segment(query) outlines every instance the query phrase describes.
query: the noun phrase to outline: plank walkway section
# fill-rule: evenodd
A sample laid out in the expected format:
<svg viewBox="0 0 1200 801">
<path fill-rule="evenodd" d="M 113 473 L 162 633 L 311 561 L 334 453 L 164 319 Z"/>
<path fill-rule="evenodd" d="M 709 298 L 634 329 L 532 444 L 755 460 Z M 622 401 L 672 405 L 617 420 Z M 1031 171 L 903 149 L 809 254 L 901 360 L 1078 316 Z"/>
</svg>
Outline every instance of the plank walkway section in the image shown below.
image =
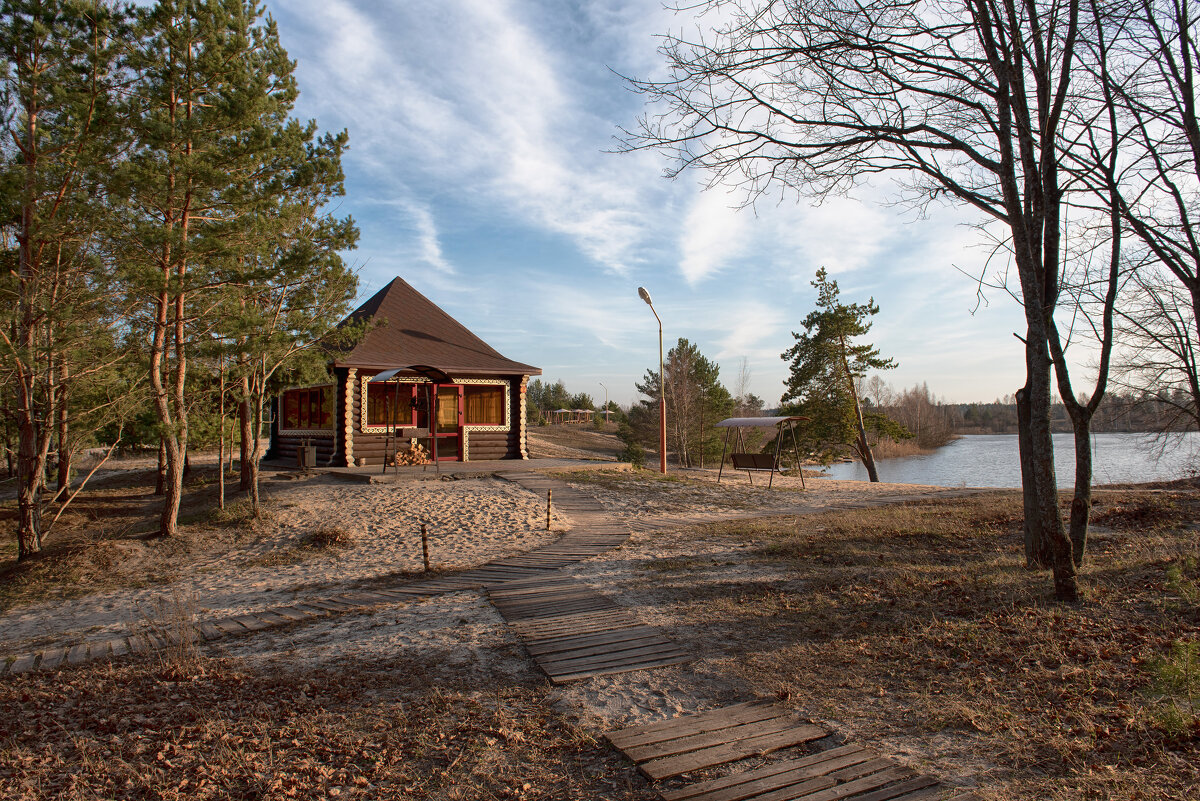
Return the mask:
<svg viewBox="0 0 1200 801">
<path fill-rule="evenodd" d="M 690 662 L 693 656 L 653 628 L 640 623 L 632 613 L 581 582 L 559 575 L 537 577 L 488 587 L 489 598 L 524 644 L 531 657 L 554 683 L 559 684 L 593 677 Z"/>
<path fill-rule="evenodd" d="M 200 619 L 192 630 L 168 635 L 201 643 L 345 614 L 368 612 L 379 607 L 545 575 L 618 546 L 630 537 L 628 528 L 605 519 L 596 500 L 558 480 L 530 471 L 497 474 L 543 496 L 552 489 L 554 505 L 572 516 L 578 525 L 554 542 L 518 556 L 502 559 L 467 571 L 414 582 L 407 582 L 390 588 L 358 591 L 221 618 Z M 169 643 L 161 635 L 143 634 L 72 643 L 8 657 L 0 656 L 0 677 L 32 670 L 48 670 L 98 659 L 108 659 L 165 648 Z"/>
<path fill-rule="evenodd" d="M 913 771 L 860 746 L 846 745 L 799 757 L 789 757 L 761 767 L 659 791 L 662 801 L 915 801 L 974 801 L 975 795 L 954 792 L 931 777 Z M 801 720 L 784 708 L 772 702 L 755 701 L 605 733 L 608 740 L 631 759 L 653 781 L 666 780 L 813 742 L 829 736 L 824 728 Z"/>
</svg>

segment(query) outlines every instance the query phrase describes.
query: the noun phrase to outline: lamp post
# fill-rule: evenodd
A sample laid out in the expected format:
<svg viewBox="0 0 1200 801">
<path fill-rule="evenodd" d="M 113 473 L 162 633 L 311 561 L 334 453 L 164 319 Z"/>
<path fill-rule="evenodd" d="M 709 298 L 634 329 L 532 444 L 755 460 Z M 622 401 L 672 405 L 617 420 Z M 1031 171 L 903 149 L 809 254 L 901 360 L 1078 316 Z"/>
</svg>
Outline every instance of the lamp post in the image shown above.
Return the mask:
<svg viewBox="0 0 1200 801">
<path fill-rule="evenodd" d="M 609 421 L 608 398 L 608 391 L 606 385 L 602 382 L 598 382 L 601 387 L 605 389 L 605 402 L 604 406 L 605 418 L 606 425 Z"/>
<path fill-rule="evenodd" d="M 638 293 L 642 300 L 649 306 L 659 325 L 660 387 L 660 472 L 666 474 L 666 430 L 665 407 L 665 383 L 663 365 L 663 344 L 661 319 L 654 308 L 650 294 L 644 287 L 638 287 Z"/>
</svg>

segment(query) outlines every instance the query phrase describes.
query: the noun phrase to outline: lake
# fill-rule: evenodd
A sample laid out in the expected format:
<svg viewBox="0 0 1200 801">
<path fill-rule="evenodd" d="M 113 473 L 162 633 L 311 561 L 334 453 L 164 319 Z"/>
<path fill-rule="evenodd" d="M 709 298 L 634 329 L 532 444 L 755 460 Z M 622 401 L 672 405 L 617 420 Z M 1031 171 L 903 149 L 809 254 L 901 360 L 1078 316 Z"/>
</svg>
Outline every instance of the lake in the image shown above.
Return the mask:
<svg viewBox="0 0 1200 801">
<path fill-rule="evenodd" d="M 1020 475 L 1017 435 L 967 435 L 930 454 L 876 461 L 880 480 L 884 482 L 943 486 L 994 487 L 1020 487 Z M 1096 484 L 1169 480 L 1187 476 L 1197 465 L 1197 453 L 1200 449 L 1200 435 L 1187 433 L 1183 442 L 1159 458 L 1155 454 L 1151 437 L 1145 434 L 1125 433 L 1102 433 L 1093 435 L 1093 479 Z M 1074 483 L 1074 447 L 1073 434 L 1053 434 L 1056 472 L 1060 489 L 1070 489 Z M 867 481 L 867 473 L 859 462 L 835 464 L 826 470 L 830 478 Z"/>
</svg>

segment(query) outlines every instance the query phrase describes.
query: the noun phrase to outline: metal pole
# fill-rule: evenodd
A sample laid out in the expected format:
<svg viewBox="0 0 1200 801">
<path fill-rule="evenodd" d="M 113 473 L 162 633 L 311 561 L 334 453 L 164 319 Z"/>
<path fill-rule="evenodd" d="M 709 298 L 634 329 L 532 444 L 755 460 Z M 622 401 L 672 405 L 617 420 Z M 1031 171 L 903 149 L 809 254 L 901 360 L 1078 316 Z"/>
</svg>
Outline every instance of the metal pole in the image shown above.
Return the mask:
<svg viewBox="0 0 1200 801">
<path fill-rule="evenodd" d="M 431 382 L 431 399 L 430 428 L 431 436 L 432 456 L 435 466 L 435 471 L 440 478 L 440 465 L 438 458 L 437 438 L 438 428 L 437 414 L 439 397 L 438 386 Z"/>
<path fill-rule="evenodd" d="M 651 304 L 651 308 L 654 313 L 659 326 L 660 386 L 660 471 L 663 475 L 666 471 L 666 429 L 665 380 L 663 356 L 663 337 L 661 320 Z"/>
<path fill-rule="evenodd" d="M 638 294 L 651 309 L 658 323 L 659 330 L 660 384 L 660 472 L 666 474 L 666 425 L 665 402 L 665 381 L 663 365 L 663 336 L 661 319 L 654 308 L 650 294 L 644 287 L 639 287 Z"/>
<path fill-rule="evenodd" d="M 604 387 L 605 393 L 605 406 L 604 404 L 605 421 L 606 425 L 609 421 L 608 398 L 608 391 L 606 385 L 602 382 L 598 382 L 600 386 Z"/>
</svg>

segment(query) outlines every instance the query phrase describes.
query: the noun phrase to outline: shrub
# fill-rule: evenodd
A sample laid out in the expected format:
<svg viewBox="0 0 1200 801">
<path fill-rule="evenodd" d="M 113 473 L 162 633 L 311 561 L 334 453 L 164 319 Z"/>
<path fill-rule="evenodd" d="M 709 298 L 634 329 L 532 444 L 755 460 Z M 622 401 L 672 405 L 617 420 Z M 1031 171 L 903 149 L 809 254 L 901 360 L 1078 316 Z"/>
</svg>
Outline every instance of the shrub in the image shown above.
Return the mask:
<svg viewBox="0 0 1200 801">
<path fill-rule="evenodd" d="M 352 544 L 354 539 L 352 535 L 344 529 L 333 527 L 323 527 L 308 534 L 304 543 L 310 548 L 323 549 L 348 546 Z"/>
<path fill-rule="evenodd" d="M 639 444 L 635 442 L 628 442 L 626 446 L 618 455 L 618 459 L 622 461 L 629 462 L 634 468 L 643 468 L 645 465 L 645 449 Z"/>
</svg>

